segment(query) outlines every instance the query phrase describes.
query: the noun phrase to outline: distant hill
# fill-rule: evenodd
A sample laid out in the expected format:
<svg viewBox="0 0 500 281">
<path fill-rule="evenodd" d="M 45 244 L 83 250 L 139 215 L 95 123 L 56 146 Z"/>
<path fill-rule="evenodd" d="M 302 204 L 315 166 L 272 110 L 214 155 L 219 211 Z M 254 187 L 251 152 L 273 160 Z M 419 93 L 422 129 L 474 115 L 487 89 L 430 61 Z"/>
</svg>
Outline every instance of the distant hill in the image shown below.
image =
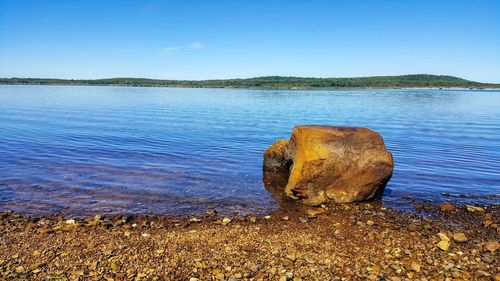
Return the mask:
<svg viewBox="0 0 500 281">
<path fill-rule="evenodd" d="M 44 85 L 90 85 L 113 86 L 134 86 L 157 87 L 184 87 L 207 88 L 284 88 L 288 89 L 303 88 L 469 88 L 473 89 L 496 88 L 500 88 L 500 84 L 494 84 L 475 82 L 452 76 L 420 74 L 413 75 L 385 76 L 342 78 L 316 78 L 298 77 L 270 76 L 240 79 L 191 80 L 165 80 L 138 78 L 119 78 L 84 80 L 62 79 L 26 78 L 0 78 L 0 84 Z"/>
</svg>

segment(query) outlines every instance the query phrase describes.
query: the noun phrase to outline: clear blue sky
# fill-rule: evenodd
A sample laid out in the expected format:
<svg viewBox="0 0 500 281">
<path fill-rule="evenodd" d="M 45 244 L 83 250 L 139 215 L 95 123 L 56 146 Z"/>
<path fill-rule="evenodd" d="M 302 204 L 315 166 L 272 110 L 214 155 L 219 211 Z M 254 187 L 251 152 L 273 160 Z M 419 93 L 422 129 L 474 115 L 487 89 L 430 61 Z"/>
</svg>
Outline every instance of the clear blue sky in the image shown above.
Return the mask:
<svg viewBox="0 0 500 281">
<path fill-rule="evenodd" d="M 410 74 L 415 73 L 447 74 L 484 82 L 500 82 L 500 1 L 455 0 L 347 1 L 240 0 L 230 1 L 113 1 L 109 0 L 55 1 L 0 0 L 0 77 L 95 78 L 118 77 L 139 77 L 173 79 L 200 79 L 249 77 L 267 75 L 280 75 L 334 77 Z"/>
</svg>

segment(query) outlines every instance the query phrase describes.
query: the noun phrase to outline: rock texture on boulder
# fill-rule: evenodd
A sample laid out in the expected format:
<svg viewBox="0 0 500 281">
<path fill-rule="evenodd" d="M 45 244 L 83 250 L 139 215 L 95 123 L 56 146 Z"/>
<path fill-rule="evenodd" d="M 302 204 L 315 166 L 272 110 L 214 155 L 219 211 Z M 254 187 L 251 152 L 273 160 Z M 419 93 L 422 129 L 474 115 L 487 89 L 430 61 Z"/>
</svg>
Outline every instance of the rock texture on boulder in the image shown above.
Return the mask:
<svg viewBox="0 0 500 281">
<path fill-rule="evenodd" d="M 366 128 L 342 127 L 309 125 L 295 127 L 289 141 L 279 140 L 266 150 L 264 156 L 264 173 L 279 173 L 289 178 L 285 188 L 286 195 L 308 205 L 317 205 L 330 201 L 341 203 L 369 200 L 381 195 L 392 175 L 394 166 L 392 155 L 385 147 L 382 137 L 377 133 Z"/>
</svg>

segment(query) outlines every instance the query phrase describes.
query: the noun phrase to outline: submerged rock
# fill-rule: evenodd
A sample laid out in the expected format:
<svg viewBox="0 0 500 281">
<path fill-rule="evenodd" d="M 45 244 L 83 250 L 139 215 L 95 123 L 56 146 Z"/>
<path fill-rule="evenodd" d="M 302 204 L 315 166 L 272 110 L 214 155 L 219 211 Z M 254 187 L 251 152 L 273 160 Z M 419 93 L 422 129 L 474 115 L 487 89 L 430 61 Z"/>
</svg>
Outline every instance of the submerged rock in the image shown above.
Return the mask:
<svg viewBox="0 0 500 281">
<path fill-rule="evenodd" d="M 266 150 L 264 157 L 264 174 L 281 174 L 288 178 L 285 190 L 286 195 L 308 205 L 319 205 L 328 201 L 344 203 L 373 199 L 382 193 L 393 172 L 394 165 L 392 155 L 385 147 L 382 137 L 377 133 L 366 128 L 322 126 L 309 125 L 295 127 L 289 141 L 279 140 Z"/>
</svg>

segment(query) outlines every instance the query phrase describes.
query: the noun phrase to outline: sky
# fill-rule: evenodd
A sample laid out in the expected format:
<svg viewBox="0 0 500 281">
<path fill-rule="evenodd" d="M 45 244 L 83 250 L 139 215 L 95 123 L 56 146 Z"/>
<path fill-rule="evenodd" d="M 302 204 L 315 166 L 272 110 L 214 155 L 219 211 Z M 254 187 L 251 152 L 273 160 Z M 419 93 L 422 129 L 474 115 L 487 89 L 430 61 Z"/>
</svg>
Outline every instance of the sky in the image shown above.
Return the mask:
<svg viewBox="0 0 500 281">
<path fill-rule="evenodd" d="M 346 77 L 413 74 L 419 73 L 451 75 L 482 82 L 500 83 L 500 0 L 439 0 L 359 0 L 353 1 L 313 0 L 232 0 L 126 1 L 106 1 L 0 0 L 0 77 L 24 77 L 84 79 L 122 77 L 137 77 L 167 79 L 188 79 L 241 78 L 272 75 L 318 77 Z"/>
</svg>

